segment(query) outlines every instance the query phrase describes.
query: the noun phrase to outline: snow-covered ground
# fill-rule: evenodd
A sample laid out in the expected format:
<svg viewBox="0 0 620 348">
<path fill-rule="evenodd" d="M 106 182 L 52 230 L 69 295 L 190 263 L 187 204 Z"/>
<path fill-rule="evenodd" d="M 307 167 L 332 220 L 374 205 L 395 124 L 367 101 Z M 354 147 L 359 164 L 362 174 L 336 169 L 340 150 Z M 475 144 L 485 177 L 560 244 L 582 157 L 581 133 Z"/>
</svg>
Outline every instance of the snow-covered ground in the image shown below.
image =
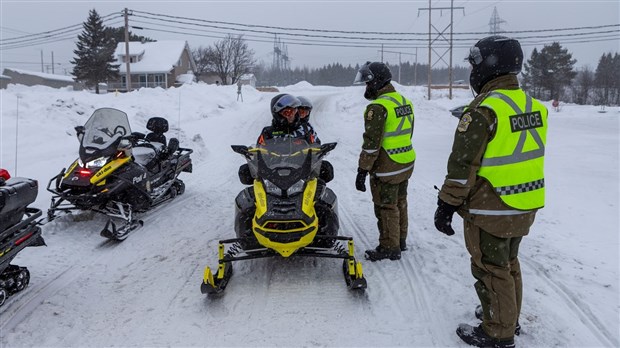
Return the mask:
<svg viewBox="0 0 620 348">
<path fill-rule="evenodd" d="M 235 274 L 223 296 L 209 298 L 199 291 L 204 265 L 217 265 L 217 240 L 233 236 L 234 197 L 244 187 L 237 179 L 237 169 L 245 160 L 229 148 L 231 144 L 252 144 L 264 125 L 270 123 L 269 102 L 274 93 L 263 93 L 246 86 L 243 90 L 244 102 L 236 102 L 236 86 L 210 86 L 199 84 L 173 89 L 144 89 L 125 94 L 100 95 L 38 87 L 11 86 L 1 92 L 0 165 L 14 175 L 38 179 L 40 187 L 36 206 L 46 211 L 50 201 L 46 182 L 77 157 L 78 144 L 73 127 L 84 123 L 97 107 L 113 107 L 127 112 L 134 131 L 143 131 L 149 116 L 164 116 L 172 125 L 167 137 L 178 136 L 182 146 L 193 148 L 194 173 L 180 176 L 186 182 L 186 193 L 145 217 L 145 225 L 122 243 L 107 242 L 98 234 L 105 220 L 98 216 L 68 216 L 43 226 L 47 247 L 25 249 L 14 262 L 30 269 L 32 276 L 30 287 L 0 308 L 0 346 L 367 346 L 393 346 L 426 347 L 467 346 L 453 333 L 460 322 L 476 323 L 473 312 L 477 301 L 459 217 L 455 236 L 449 237 L 435 231 L 432 219 L 436 204 L 435 186 L 442 183 L 457 121 L 447 110 L 470 100 L 470 91 L 456 90 L 454 100 L 447 99 L 447 91 L 433 91 L 433 99 L 427 102 L 425 88 L 396 87 L 414 101 L 416 119 L 414 143 L 418 156 L 414 176 L 409 187 L 410 248 L 400 261 L 363 262 L 368 288 L 363 294 L 346 290 L 339 260 L 269 259 L 236 262 Z M 546 164 L 547 201 L 528 237 L 523 240 L 520 254 L 524 280 L 524 300 L 520 322 L 524 330 L 515 342 L 521 347 L 580 346 L 619 346 L 619 123 L 620 113 L 617 107 L 600 114 L 595 106 L 564 105 L 561 112 L 550 111 Z M 311 119 L 323 142 L 339 142 L 328 158 L 335 166 L 335 179 L 329 184 L 339 197 L 341 234 L 354 236 L 357 257 L 363 260 L 363 250 L 376 246 L 378 237 L 370 194 L 355 191 L 354 183 L 363 127 L 362 113 L 366 105 L 361 86 L 344 88 L 313 86 L 303 82 L 280 90 L 309 97 L 316 104 Z"/>
</svg>

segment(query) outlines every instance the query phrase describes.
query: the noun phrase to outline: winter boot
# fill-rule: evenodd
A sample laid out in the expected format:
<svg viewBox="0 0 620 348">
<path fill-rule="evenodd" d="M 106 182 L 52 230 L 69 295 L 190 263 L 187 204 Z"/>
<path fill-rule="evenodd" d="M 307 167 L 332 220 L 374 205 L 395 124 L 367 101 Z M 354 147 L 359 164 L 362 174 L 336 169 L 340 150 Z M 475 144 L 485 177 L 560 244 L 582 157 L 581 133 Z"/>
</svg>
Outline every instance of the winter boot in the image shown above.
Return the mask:
<svg viewBox="0 0 620 348">
<path fill-rule="evenodd" d="M 482 307 L 481 305 L 477 305 L 475 309 L 475 317 L 480 320 L 483 320 L 483 312 Z M 521 335 L 520 334 L 521 327 L 518 321 L 517 322 L 515 328 L 515 335 L 517 336 Z"/>
<path fill-rule="evenodd" d="M 470 345 L 478 347 L 489 348 L 515 348 L 515 343 L 513 338 L 505 339 L 497 339 L 490 337 L 482 328 L 482 324 L 475 327 L 467 324 L 460 324 L 456 331 L 457 335 L 465 342 Z"/>
<path fill-rule="evenodd" d="M 391 251 L 386 249 L 379 245 L 374 249 L 370 249 L 365 251 L 365 258 L 373 262 L 375 261 L 382 260 L 388 258 L 391 260 L 398 260 L 401 258 L 401 254 L 400 250 L 395 251 Z"/>
<path fill-rule="evenodd" d="M 408 250 L 406 242 L 406 239 L 405 238 L 401 238 L 400 241 L 400 248 L 401 252 L 404 251 Z"/>
</svg>

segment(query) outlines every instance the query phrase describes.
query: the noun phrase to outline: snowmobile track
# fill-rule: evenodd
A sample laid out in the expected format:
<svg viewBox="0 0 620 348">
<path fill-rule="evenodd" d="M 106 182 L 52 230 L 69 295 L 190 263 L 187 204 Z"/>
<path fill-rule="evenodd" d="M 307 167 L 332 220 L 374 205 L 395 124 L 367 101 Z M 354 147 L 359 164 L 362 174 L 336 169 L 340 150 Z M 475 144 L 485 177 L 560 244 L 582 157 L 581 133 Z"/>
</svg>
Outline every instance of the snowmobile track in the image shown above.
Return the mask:
<svg viewBox="0 0 620 348">
<path fill-rule="evenodd" d="M 600 339 L 601 343 L 607 346 L 617 347 L 620 346 L 617 336 L 609 332 L 587 305 L 580 301 L 578 297 L 563 284 L 555 281 L 551 277 L 549 273 L 542 264 L 528 257 L 521 257 L 520 261 L 529 267 L 539 278 L 543 280 L 557 293 L 560 298 L 564 299 L 566 304 L 576 315 L 585 326 L 589 328 L 592 333 Z"/>
</svg>

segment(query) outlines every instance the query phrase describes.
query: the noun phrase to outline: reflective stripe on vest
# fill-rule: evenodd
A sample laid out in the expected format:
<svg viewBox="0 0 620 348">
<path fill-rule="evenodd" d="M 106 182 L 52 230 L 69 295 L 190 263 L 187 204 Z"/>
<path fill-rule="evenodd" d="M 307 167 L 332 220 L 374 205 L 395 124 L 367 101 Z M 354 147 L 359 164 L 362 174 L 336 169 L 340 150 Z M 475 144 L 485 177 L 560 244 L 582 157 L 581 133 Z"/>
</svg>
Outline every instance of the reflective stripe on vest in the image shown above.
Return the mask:
<svg viewBox="0 0 620 348">
<path fill-rule="evenodd" d="M 493 110 L 497 117 L 497 128 L 495 136 L 487 145 L 478 174 L 488 180 L 504 203 L 513 208 L 521 210 L 530 210 L 544 207 L 545 192 L 544 183 L 544 158 L 547 128 L 547 109 L 538 101 L 525 94 L 521 89 L 516 90 L 496 90 L 489 94 L 479 106 Z"/>
<path fill-rule="evenodd" d="M 414 119 L 413 106 L 411 102 L 397 92 L 392 92 L 381 95 L 370 104 L 378 104 L 384 107 L 387 111 L 387 115 L 382 143 L 381 146 L 385 149 L 391 160 L 397 163 L 403 164 L 413 162 L 416 157 L 411 141 Z"/>
</svg>

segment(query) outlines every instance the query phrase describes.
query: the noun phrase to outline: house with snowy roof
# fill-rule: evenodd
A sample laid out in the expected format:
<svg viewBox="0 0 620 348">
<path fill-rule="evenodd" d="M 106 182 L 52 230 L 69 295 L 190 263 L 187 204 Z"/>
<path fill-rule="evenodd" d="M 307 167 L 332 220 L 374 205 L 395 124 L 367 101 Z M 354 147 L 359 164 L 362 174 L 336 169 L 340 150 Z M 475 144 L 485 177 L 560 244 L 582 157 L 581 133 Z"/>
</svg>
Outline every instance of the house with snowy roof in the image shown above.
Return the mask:
<svg viewBox="0 0 620 348">
<path fill-rule="evenodd" d="M 62 88 L 70 86 L 75 90 L 81 90 L 84 88 L 83 84 L 76 82 L 72 76 L 52 74 L 11 68 L 5 68 L 2 74 L 2 81 L 1 88 L 6 88 L 6 84 L 19 84 L 29 86 L 41 85 L 56 88 Z"/>
<path fill-rule="evenodd" d="M 127 90 L 127 61 L 129 61 L 129 70 L 131 77 L 131 85 L 132 89 L 147 87 L 156 87 L 167 88 L 180 85 L 188 81 L 188 76 L 193 76 L 195 65 L 187 41 L 168 41 L 144 42 L 129 42 L 129 55 L 126 54 L 125 42 L 119 42 L 114 54 L 120 65 L 119 69 L 120 77 L 117 81 L 108 81 L 108 90 Z"/>
</svg>

